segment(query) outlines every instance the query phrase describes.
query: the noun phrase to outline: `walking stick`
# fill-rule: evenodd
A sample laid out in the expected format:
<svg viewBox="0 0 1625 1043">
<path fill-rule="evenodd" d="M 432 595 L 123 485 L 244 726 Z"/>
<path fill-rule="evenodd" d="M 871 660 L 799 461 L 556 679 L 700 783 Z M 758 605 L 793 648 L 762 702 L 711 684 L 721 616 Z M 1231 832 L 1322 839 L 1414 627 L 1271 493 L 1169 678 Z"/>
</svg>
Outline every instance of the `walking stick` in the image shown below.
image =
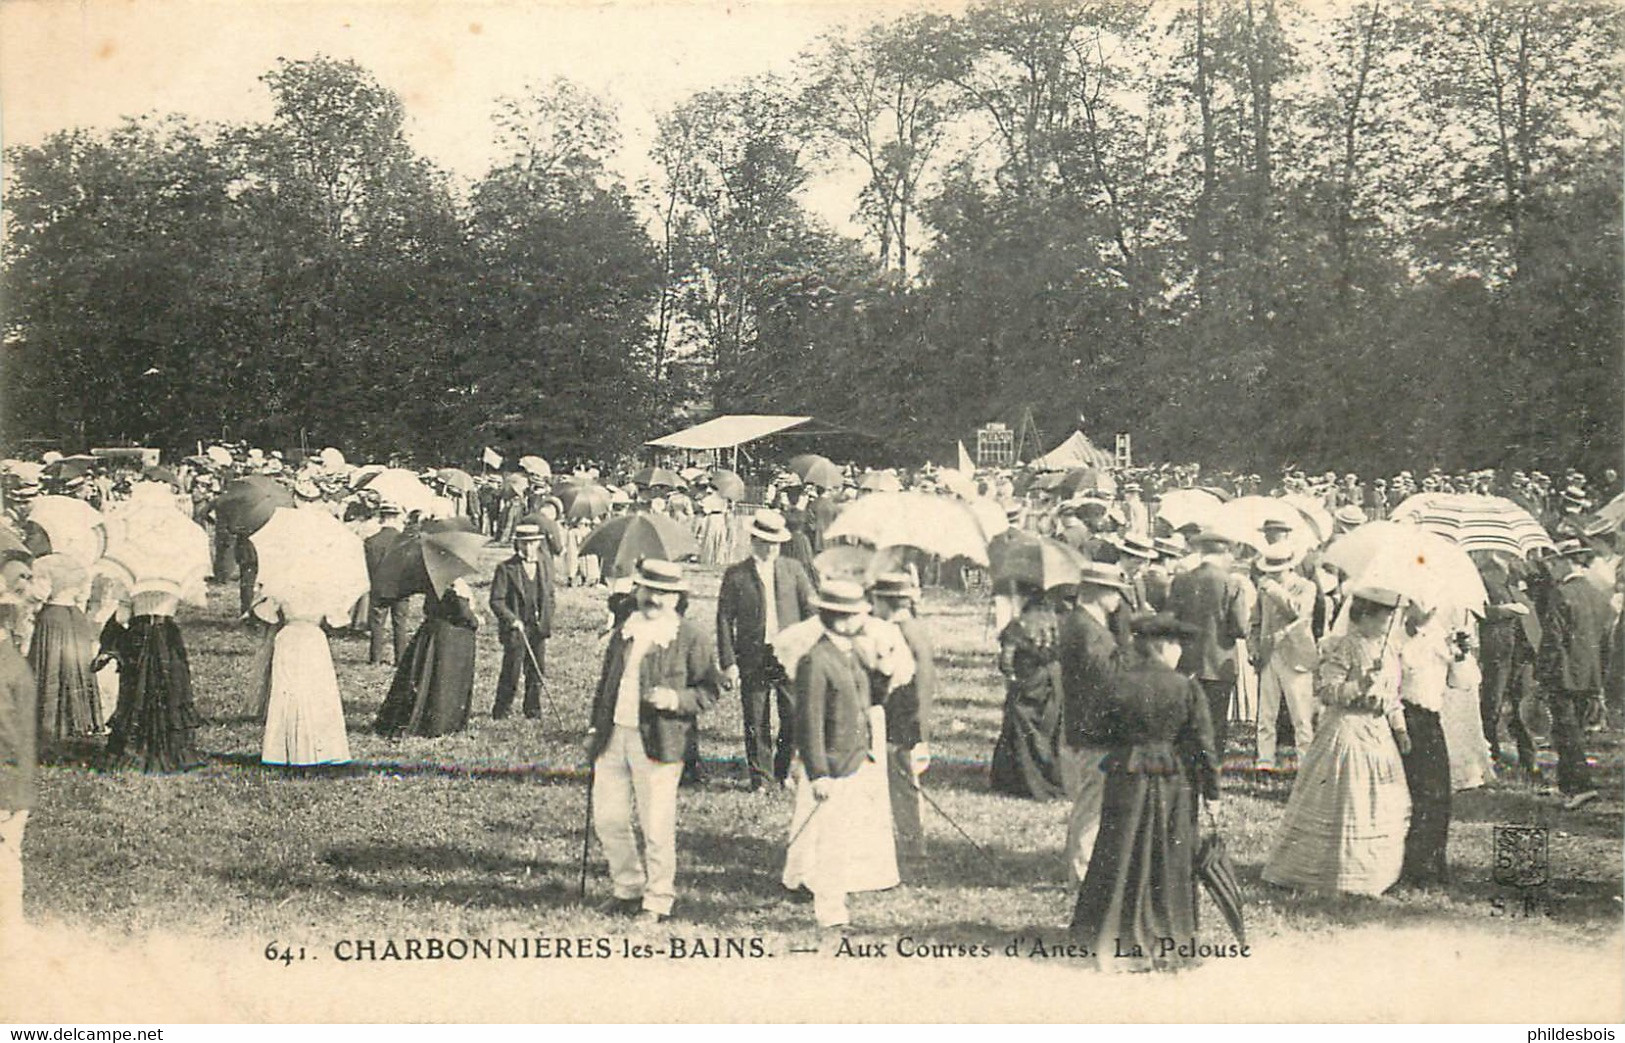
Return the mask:
<svg viewBox="0 0 1625 1043">
<path fill-rule="evenodd" d="M 816 815 L 826 802 L 822 801 L 817 801 L 813 806 L 813 808 L 808 817 L 790 838 L 786 848 L 791 847 L 799 840 L 813 820 Z"/>
<path fill-rule="evenodd" d="M 523 625 L 516 630 L 523 644 L 532 667 L 536 671 L 542 696 L 555 718 L 555 722 L 562 731 L 565 727 L 562 716 L 551 699 L 545 675 L 525 632 Z"/>
<path fill-rule="evenodd" d="M 596 770 L 596 757 L 589 762 L 589 770 L 585 820 L 584 824 L 579 886 L 579 897 L 584 901 L 586 896 L 589 850 L 592 831 L 593 805 L 593 794 Z"/>
<path fill-rule="evenodd" d="M 917 792 L 929 806 L 936 810 L 965 839 L 972 845 L 993 869 L 997 870 L 1001 868 L 988 852 L 957 823 L 929 794 L 922 786 Z"/>
</svg>

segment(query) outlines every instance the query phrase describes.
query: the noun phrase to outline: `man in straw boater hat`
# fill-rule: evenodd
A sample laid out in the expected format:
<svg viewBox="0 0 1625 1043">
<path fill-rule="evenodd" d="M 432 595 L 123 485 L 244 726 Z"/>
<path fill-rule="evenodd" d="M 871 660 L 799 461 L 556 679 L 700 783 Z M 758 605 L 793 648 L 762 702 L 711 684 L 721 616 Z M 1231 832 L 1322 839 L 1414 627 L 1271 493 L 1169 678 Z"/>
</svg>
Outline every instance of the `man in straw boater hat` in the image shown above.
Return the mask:
<svg viewBox="0 0 1625 1043">
<path fill-rule="evenodd" d="M 739 690 L 743 706 L 745 751 L 750 790 L 757 791 L 771 783 L 782 785 L 788 776 L 794 740 L 794 711 L 784 670 L 772 652 L 771 641 L 782 629 L 811 616 L 814 588 L 803 565 L 779 552 L 792 537 L 784 516 L 776 510 L 760 510 L 753 515 L 749 528 L 751 556 L 725 569 L 718 593 L 716 628 L 717 655 L 730 686 Z M 773 739 L 772 718 L 775 703 L 780 723 L 776 746 Z"/>
<path fill-rule="evenodd" d="M 889 688 L 884 701 L 888 755 L 889 792 L 897 854 L 900 863 L 926 857 L 922 817 L 921 776 L 930 767 L 930 717 L 937 686 L 937 676 L 934 646 L 927 628 L 915 612 L 921 589 L 912 571 L 897 571 L 877 575 L 870 593 L 877 617 L 896 625 L 915 660 L 914 676 L 906 683 Z"/>
<path fill-rule="evenodd" d="M 1301 753 L 1312 743 L 1314 710 L 1313 671 L 1317 659 L 1315 642 L 1311 631 L 1317 591 L 1313 582 L 1294 570 L 1299 558 L 1293 549 L 1276 543 L 1267 549 L 1255 566 L 1257 578 L 1259 627 L 1256 655 L 1260 670 L 1260 687 L 1256 729 L 1256 767 L 1261 771 L 1275 771 L 1277 721 L 1283 702 L 1291 719 L 1295 746 Z"/>
<path fill-rule="evenodd" d="M 363 550 L 372 588 L 369 594 L 368 624 L 369 628 L 369 664 L 375 665 L 383 662 L 386 622 L 391 628 L 393 655 L 391 662 L 398 664 L 408 644 L 407 619 L 408 597 L 385 601 L 377 595 L 377 578 L 384 558 L 390 550 L 404 535 L 404 523 L 401 507 L 391 501 L 382 501 L 378 508 L 380 528 L 363 542 Z"/>
<path fill-rule="evenodd" d="M 677 612 L 678 603 L 687 587 L 680 564 L 648 558 L 638 563 L 634 578 L 636 607 L 609 637 L 590 718 L 586 749 L 593 765 L 592 824 L 606 854 L 614 891 L 606 908 L 612 912 L 638 915 L 653 924 L 669 918 L 675 898 L 677 796 L 685 752 L 698 715 L 717 701 L 722 680 L 710 644 L 700 627 Z M 643 838 L 642 856 L 633 829 L 634 813 Z"/>
<path fill-rule="evenodd" d="M 1056 639 L 1063 697 L 1061 762 L 1063 787 L 1073 803 L 1068 821 L 1066 857 L 1073 884 L 1084 880 L 1099 826 L 1105 780 L 1100 766 L 1107 752 L 1105 739 L 1093 729 L 1099 724 L 1098 709 L 1111 695 L 1122 667 L 1122 650 L 1112 628 L 1111 617 L 1121 604 L 1127 585 L 1120 566 L 1090 561 L 1081 566 L 1076 607 L 1061 621 Z"/>
<path fill-rule="evenodd" d="M 514 528 L 514 556 L 496 566 L 490 590 L 489 606 L 499 625 L 503 656 L 492 713 L 493 719 L 503 719 L 511 712 L 521 675 L 524 679 L 523 714 L 530 719 L 540 718 L 546 640 L 550 636 L 554 604 L 553 556 L 543 551 L 544 531 L 539 524 L 521 523 Z"/>
<path fill-rule="evenodd" d="M 1231 540 L 1210 528 L 1200 530 L 1188 541 L 1200 559 L 1193 569 L 1172 579 L 1166 606 L 1180 621 L 1197 627 L 1199 637 L 1187 644 L 1179 671 L 1199 680 L 1208 698 L 1212 723 L 1222 756 L 1227 730 L 1231 700 L 1237 682 L 1236 642 L 1248 636 L 1250 619 L 1245 581 L 1232 570 Z"/>
<path fill-rule="evenodd" d="M 869 721 L 871 688 L 869 674 L 854 645 L 870 607 L 860 583 L 834 579 L 823 582 L 813 602 L 823 632 L 798 663 L 796 673 L 796 749 L 801 768 L 789 842 L 791 850 L 804 838 L 808 857 L 800 872 L 804 886 L 812 892 L 815 920 L 821 929 L 833 932 L 850 924 L 847 872 L 856 816 L 862 809 L 863 793 L 856 786 L 858 769 L 869 759 L 872 739 Z"/>
</svg>

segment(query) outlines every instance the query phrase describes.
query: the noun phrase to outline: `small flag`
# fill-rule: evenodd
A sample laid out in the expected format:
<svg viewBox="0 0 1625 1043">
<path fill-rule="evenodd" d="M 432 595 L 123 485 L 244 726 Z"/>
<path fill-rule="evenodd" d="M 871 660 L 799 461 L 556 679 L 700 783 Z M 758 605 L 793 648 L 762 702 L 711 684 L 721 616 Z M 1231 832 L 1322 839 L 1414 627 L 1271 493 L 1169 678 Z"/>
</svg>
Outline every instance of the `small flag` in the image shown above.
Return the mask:
<svg viewBox="0 0 1625 1043">
<path fill-rule="evenodd" d="M 482 461 L 485 465 L 496 468 L 500 468 L 503 462 L 503 457 L 493 449 L 487 446 L 483 449 L 482 456 Z"/>
</svg>

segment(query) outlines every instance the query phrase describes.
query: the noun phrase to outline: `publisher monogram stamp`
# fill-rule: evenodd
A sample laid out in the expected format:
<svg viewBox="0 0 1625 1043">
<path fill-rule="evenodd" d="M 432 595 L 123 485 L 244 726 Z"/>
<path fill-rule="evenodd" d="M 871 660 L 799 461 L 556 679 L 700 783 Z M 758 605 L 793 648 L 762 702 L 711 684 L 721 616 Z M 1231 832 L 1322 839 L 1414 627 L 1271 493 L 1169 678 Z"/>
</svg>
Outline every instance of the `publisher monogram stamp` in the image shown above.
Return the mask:
<svg viewBox="0 0 1625 1043">
<path fill-rule="evenodd" d="M 1539 826 L 1509 825 L 1496 825 L 1493 834 L 1493 879 L 1496 884 L 1522 888 L 1538 887 L 1548 884 L 1549 878 L 1548 828 Z"/>
</svg>

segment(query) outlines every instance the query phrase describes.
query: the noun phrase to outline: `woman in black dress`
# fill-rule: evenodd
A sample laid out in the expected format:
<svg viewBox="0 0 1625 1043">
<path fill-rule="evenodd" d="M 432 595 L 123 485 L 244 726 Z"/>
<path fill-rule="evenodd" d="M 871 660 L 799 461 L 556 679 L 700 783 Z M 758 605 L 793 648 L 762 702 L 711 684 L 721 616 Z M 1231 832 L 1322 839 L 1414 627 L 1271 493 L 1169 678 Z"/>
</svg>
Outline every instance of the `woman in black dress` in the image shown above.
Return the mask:
<svg viewBox="0 0 1625 1043">
<path fill-rule="evenodd" d="M 1195 637 L 1195 630 L 1167 613 L 1136 620 L 1132 625 L 1139 661 L 1123 674 L 1112 697 L 1094 711 L 1100 715 L 1094 731 L 1108 738 L 1109 753 L 1101 764 L 1107 775 L 1098 837 L 1074 911 L 1071 932 L 1093 951 L 1103 969 L 1131 970 L 1170 969 L 1180 963 L 1176 955 L 1163 952 L 1158 942 L 1169 937 L 1184 943 L 1195 937 L 1197 901 L 1193 860 L 1197 844 L 1197 796 L 1217 801 L 1219 764 L 1208 707 L 1199 683 L 1176 672 L 1182 641 Z"/>
<path fill-rule="evenodd" d="M 1059 752 L 1061 733 L 1061 690 L 1056 638 L 1058 618 L 1055 608 L 1043 593 L 1030 593 L 1021 614 L 1000 633 L 999 668 L 1008 685 L 1002 727 L 993 753 L 990 782 L 994 791 L 1043 801 L 1063 797 Z"/>
<path fill-rule="evenodd" d="M 109 767 L 133 767 L 146 772 L 178 772 L 198 766 L 205 760 L 194 745 L 196 728 L 203 723 L 194 706 L 188 654 L 174 615 L 180 598 L 166 591 L 146 591 L 132 595 L 129 623 L 124 626 L 111 617 L 101 633 L 101 650 L 92 666 L 93 671 L 110 660 L 118 664 L 119 692 L 117 707 L 108 723 L 110 732 L 106 750 Z"/>
<path fill-rule="evenodd" d="M 423 621 L 398 665 L 391 688 L 376 718 L 375 731 L 387 735 L 439 736 L 465 730 L 469 718 L 475 661 L 475 633 L 478 627 L 471 591 L 462 579 L 453 581 L 440 598 L 426 597 Z"/>
</svg>

